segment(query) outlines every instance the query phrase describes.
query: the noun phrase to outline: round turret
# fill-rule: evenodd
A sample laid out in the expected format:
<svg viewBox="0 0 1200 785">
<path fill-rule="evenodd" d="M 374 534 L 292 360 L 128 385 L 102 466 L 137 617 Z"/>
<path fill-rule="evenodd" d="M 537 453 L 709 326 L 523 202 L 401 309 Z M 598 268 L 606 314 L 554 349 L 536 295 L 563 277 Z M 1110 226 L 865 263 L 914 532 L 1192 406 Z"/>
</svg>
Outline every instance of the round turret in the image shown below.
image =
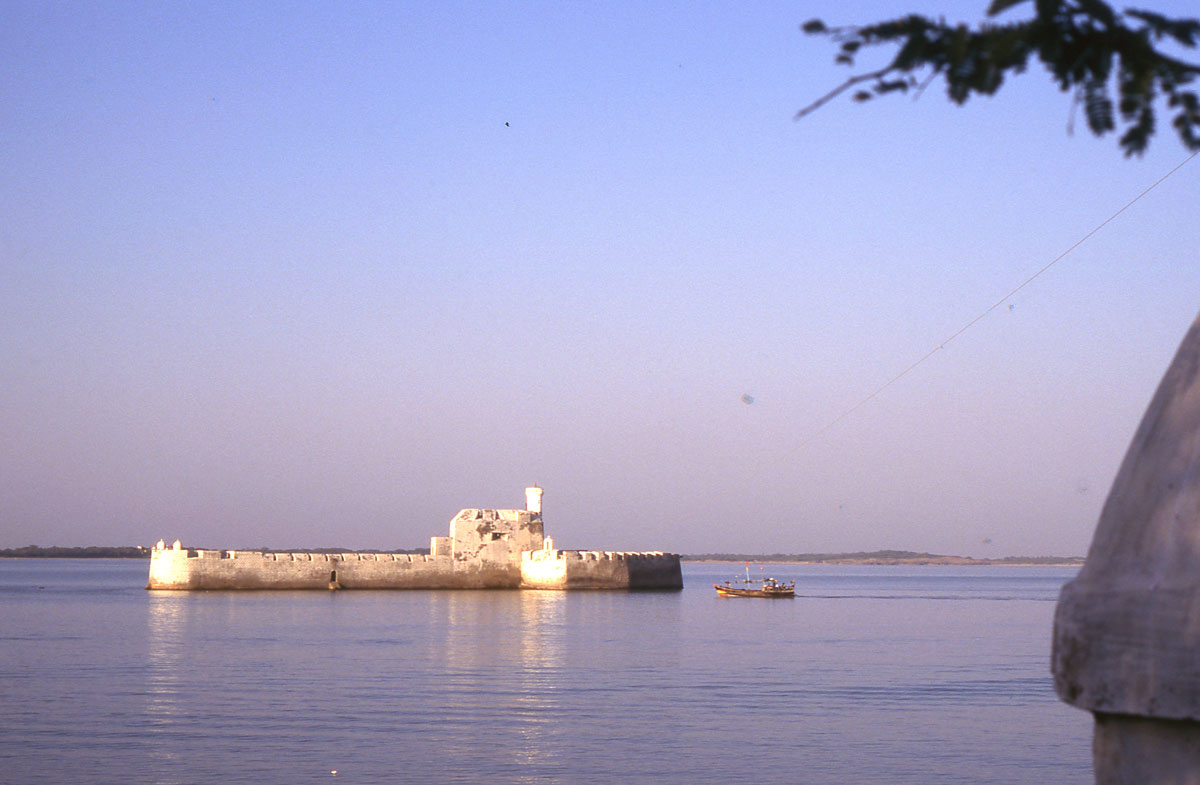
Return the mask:
<svg viewBox="0 0 1200 785">
<path fill-rule="evenodd" d="M 535 486 L 527 487 L 525 491 L 526 495 L 526 510 L 531 513 L 541 514 L 542 508 L 542 500 L 543 490 L 535 484 Z"/>
</svg>

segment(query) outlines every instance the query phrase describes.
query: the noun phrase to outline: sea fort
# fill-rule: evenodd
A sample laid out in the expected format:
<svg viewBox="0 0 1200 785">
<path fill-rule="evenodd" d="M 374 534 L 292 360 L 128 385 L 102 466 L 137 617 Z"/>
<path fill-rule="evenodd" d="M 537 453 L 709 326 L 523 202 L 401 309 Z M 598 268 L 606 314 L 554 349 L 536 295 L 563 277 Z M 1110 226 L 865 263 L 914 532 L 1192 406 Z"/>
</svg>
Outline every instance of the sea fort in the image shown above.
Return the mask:
<svg viewBox="0 0 1200 785">
<path fill-rule="evenodd" d="M 432 536 L 429 554 L 346 553 L 303 553 L 187 548 L 178 540 L 169 546 L 162 539 L 152 549 L 147 590 L 364 589 L 534 589 L 557 590 L 594 589 L 626 590 L 683 588 L 679 554 L 658 551 L 636 552 L 555 549 L 552 539 L 545 536 L 541 508 L 543 489 L 535 485 L 526 489 L 526 509 L 463 509 L 450 520 L 448 536 Z"/>
</svg>

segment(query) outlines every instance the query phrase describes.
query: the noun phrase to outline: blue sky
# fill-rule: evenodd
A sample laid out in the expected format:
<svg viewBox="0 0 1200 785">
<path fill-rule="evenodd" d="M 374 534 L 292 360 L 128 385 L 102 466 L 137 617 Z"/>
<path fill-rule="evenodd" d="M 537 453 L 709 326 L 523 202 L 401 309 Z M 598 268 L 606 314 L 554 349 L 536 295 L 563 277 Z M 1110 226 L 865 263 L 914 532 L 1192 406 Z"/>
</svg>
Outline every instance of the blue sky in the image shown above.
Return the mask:
<svg viewBox="0 0 1200 785">
<path fill-rule="evenodd" d="M 1188 156 L 1173 136 L 1161 132 L 1143 159 L 1123 159 L 1114 139 L 1067 133 L 1069 103 L 1036 67 L 993 98 L 954 108 L 934 86 L 920 101 L 835 102 L 797 123 L 793 113 L 846 77 L 831 44 L 798 31 L 814 15 L 833 23 L 877 22 L 902 8 L 975 20 L 986 3 L 460 3 L 124 4 L 3 2 L 0 6 L 0 297 L 0 546 L 152 543 L 160 537 L 215 547 L 422 547 L 462 507 L 520 507 L 525 484 L 543 485 L 548 530 L 562 547 L 789 552 L 897 548 L 977 555 L 1083 554 L 1114 473 L 1145 406 L 1198 307 L 1200 163 L 1188 164 L 1005 304 L 854 414 L 827 425 L 1039 270 Z M 1156 2 L 1162 13 L 1195 14 L 1191 3 Z"/>
</svg>

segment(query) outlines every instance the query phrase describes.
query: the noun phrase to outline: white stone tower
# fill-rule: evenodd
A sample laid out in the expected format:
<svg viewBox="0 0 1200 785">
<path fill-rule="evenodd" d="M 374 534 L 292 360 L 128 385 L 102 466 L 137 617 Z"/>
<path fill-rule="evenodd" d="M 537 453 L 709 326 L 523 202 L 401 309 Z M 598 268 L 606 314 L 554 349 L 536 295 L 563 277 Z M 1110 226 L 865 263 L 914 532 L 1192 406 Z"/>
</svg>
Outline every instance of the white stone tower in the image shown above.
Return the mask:
<svg viewBox="0 0 1200 785">
<path fill-rule="evenodd" d="M 526 498 L 526 510 L 531 513 L 541 514 L 542 508 L 542 501 L 543 489 L 536 485 L 525 488 Z"/>
</svg>

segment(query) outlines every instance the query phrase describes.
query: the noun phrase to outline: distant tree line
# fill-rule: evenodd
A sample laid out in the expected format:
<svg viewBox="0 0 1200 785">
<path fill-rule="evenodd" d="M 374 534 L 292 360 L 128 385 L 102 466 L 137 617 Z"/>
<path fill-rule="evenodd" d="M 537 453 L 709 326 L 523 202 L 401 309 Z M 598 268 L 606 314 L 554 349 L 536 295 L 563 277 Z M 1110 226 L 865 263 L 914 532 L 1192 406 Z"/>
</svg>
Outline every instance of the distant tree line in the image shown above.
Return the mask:
<svg viewBox="0 0 1200 785">
<path fill-rule="evenodd" d="M 102 546 L 68 547 L 28 545 L 20 548 L 0 549 L 0 558 L 149 558 L 150 549 L 140 546 Z"/>
<path fill-rule="evenodd" d="M 715 553 L 684 555 L 682 559 L 689 560 L 737 561 L 760 562 L 792 562 L 796 561 L 813 562 L 853 560 L 888 559 L 933 559 L 944 558 L 944 555 L 898 550 L 882 550 L 871 552 L 827 553 L 782 553 L 760 554 L 734 553 Z"/>
<path fill-rule="evenodd" d="M 1065 563 L 1082 565 L 1085 561 L 1084 557 L 1065 557 L 1043 556 L 1030 557 L 1024 556 L 1014 556 L 985 560 L 992 563 L 1011 563 L 1034 564 L 1061 564 Z"/>
<path fill-rule="evenodd" d="M 152 549 L 141 546 L 103 546 L 69 547 L 31 545 L 18 548 L 0 549 L 0 558 L 149 558 Z M 430 549 L 426 548 L 388 550 L 333 548 L 306 548 L 274 549 L 264 548 L 259 549 L 265 552 L 324 553 L 348 553 L 353 552 L 428 555 Z"/>
</svg>

